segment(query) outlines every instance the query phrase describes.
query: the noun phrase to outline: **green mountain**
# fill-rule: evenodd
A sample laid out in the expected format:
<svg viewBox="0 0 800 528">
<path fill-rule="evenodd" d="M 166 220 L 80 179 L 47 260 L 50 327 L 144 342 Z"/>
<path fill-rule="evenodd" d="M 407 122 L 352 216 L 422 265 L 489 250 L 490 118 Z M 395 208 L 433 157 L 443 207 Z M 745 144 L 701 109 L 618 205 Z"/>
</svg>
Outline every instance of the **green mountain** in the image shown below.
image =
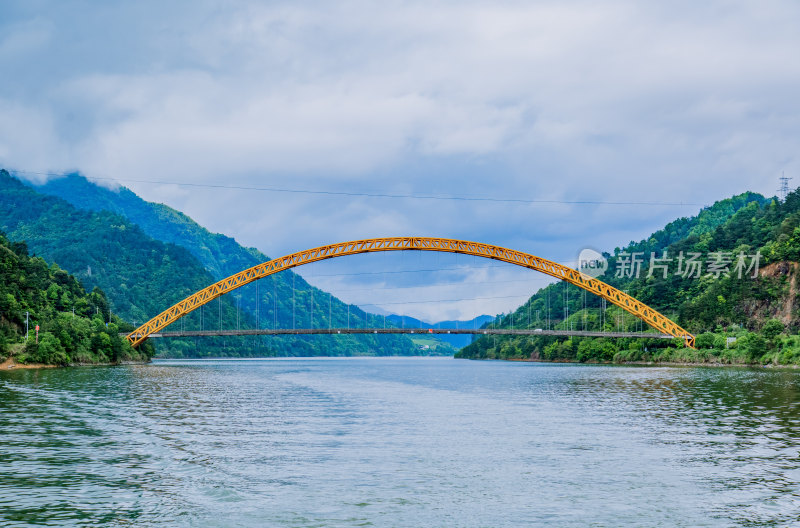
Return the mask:
<svg viewBox="0 0 800 528">
<path fill-rule="evenodd" d="M 141 322 L 164 309 L 174 302 L 208 284 L 213 277 L 184 249 L 157 241 L 145 235 L 142 230 L 121 216 L 106 212 L 93 212 L 78 210 L 63 200 L 38 193 L 4 171 L 0 171 L 0 227 L 12 240 L 25 241 L 33 253 L 59 265 L 73 274 L 89 289 L 97 286 L 106 291 L 114 311 L 127 320 Z"/>
<path fill-rule="evenodd" d="M 153 347 L 147 343 L 134 350 L 125 339 L 119 336 L 120 331 L 129 331 L 133 328 L 110 313 L 108 301 L 103 291 L 97 288 L 88 294 L 76 278 L 54 264 L 48 265 L 41 257 L 29 257 L 26 243 L 10 241 L 0 233 L 0 363 L 11 355 L 18 364 L 30 362 L 63 365 L 75 363 L 115 363 L 123 361 L 147 361 L 153 354 Z"/>
<path fill-rule="evenodd" d="M 90 211 L 108 211 L 123 216 L 141 228 L 145 234 L 156 240 L 177 245 L 187 250 L 199 261 L 216 281 L 270 259 L 255 248 L 243 248 L 234 239 L 221 234 L 211 233 L 186 215 L 165 205 L 146 201 L 125 187 L 113 190 L 93 184 L 78 174 L 71 174 L 61 178 L 54 179 L 34 188 L 40 193 L 61 198 L 79 209 Z M 280 277 L 281 282 L 291 282 L 293 273 L 288 272 Z M 295 285 L 298 291 L 305 291 L 310 287 L 304 282 Z M 303 281 L 298 275 L 294 281 Z"/>
<path fill-rule="evenodd" d="M 413 317 L 392 314 L 385 317 L 390 322 L 396 327 L 417 328 L 471 329 L 476 328 L 481 328 L 484 324 L 493 319 L 490 315 L 481 315 L 469 320 L 446 320 L 433 323 L 424 321 Z M 469 344 L 473 341 L 474 336 L 467 334 L 432 334 L 431 337 L 448 344 L 453 347 L 460 349 Z"/>
<path fill-rule="evenodd" d="M 181 241 L 186 246 L 193 235 L 203 247 L 194 251 L 210 263 L 211 272 L 189 249 L 167 241 L 156 240 L 126 216 L 104 209 L 80 209 L 62 198 L 44 194 L 24 184 L 3 170 L 0 174 L 0 227 L 12 240 L 24 240 L 35 254 L 71 272 L 88 288 L 99 287 L 107 293 L 112 311 L 129 321 L 140 323 L 194 292 L 228 274 L 267 259 L 262 255 L 240 247 L 230 238 L 210 234 L 185 216 L 168 208 L 140 201 L 140 220 L 153 231 L 156 223 L 146 221 L 147 211 L 159 212 L 168 218 L 161 236 Z M 352 326 L 365 325 L 368 314 L 308 285 L 300 276 L 287 272 L 238 290 L 235 296 L 226 296 L 176 323 L 186 329 L 276 327 L 285 328 L 309 326 L 346 326 L 349 319 Z M 158 343 L 159 353 L 172 356 L 359 355 L 417 354 L 417 348 L 405 336 L 317 336 L 313 337 L 287 337 L 172 339 Z M 76 203 L 104 193 L 81 187 L 71 195 Z M 128 193 L 128 208 L 138 204 Z"/>
<path fill-rule="evenodd" d="M 800 192 L 794 191 L 782 202 L 752 193 L 746 193 L 716 203 L 694 217 L 678 219 L 644 240 L 632 243 L 607 255 L 610 267 L 600 279 L 624 291 L 665 314 L 696 335 L 697 350 L 683 349 L 679 342 L 652 339 L 558 338 L 550 336 L 481 338 L 462 350 L 457 356 L 468 358 L 531 359 L 570 361 L 661 361 L 789 364 L 800 362 L 800 340 L 795 334 L 800 326 L 800 315 L 796 298 L 800 251 Z M 543 288 L 511 314 L 504 315 L 490 324 L 497 327 L 640 331 L 647 329 L 647 325 L 618 308 L 567 283 L 556 283 Z"/>
</svg>

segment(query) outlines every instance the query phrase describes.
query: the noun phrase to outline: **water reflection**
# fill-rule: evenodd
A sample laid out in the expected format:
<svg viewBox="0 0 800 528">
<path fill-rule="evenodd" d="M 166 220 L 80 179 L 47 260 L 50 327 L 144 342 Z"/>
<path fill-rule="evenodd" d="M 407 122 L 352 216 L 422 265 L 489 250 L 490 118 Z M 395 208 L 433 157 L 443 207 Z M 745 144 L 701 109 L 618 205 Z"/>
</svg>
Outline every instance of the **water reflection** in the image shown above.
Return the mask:
<svg viewBox="0 0 800 528">
<path fill-rule="evenodd" d="M 799 521 L 800 479 L 800 425 L 798 388 L 799 374 L 791 370 L 690 368 L 643 369 L 613 368 L 611 374 L 601 379 L 594 377 L 580 377 L 568 384 L 576 405 L 589 398 L 595 402 L 595 409 L 612 419 L 623 420 L 628 427 L 635 427 L 647 418 L 650 434 L 655 449 L 674 449 L 676 464 L 693 469 L 694 476 L 710 493 L 709 513 L 719 519 L 726 519 L 745 525 L 786 526 Z"/>
<path fill-rule="evenodd" d="M 383 525 L 494 526 L 545 525 L 788 526 L 800 519 L 800 421 L 798 417 L 800 372 L 764 369 L 642 368 L 411 359 L 356 359 L 243 362 L 174 362 L 143 366 L 0 372 L 0 525 L 273 526 L 334 526 Z"/>
</svg>

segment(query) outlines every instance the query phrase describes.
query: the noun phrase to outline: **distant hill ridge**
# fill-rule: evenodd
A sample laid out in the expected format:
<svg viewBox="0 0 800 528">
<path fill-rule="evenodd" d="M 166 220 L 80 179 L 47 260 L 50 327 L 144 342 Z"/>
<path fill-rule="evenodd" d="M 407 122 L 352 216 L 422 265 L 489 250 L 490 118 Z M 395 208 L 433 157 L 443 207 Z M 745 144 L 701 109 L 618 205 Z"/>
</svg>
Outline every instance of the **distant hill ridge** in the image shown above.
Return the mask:
<svg viewBox="0 0 800 528">
<path fill-rule="evenodd" d="M 693 217 L 676 219 L 644 240 L 613 249 L 613 254 L 606 253 L 609 263 L 608 270 L 599 278 L 671 317 L 696 336 L 697 350 L 682 349 L 680 343 L 659 340 L 558 338 L 547 336 L 481 338 L 460 351 L 456 356 L 469 358 L 532 359 L 563 361 L 655 361 L 800 364 L 800 303 L 797 296 L 800 287 L 800 191 L 793 191 L 782 201 L 748 192 L 717 202 Z M 605 311 L 600 299 L 566 283 L 555 283 L 541 289 L 519 308 L 499 321 L 498 327 L 548 327 L 558 329 L 579 329 L 640 331 L 648 328 L 642 322 L 608 302 Z M 705 266 L 727 254 L 729 273 L 710 274 L 705 267 L 699 278 L 680 271 L 680 255 L 687 256 L 697 254 Z M 732 271 L 739 254 L 760 265 L 756 276 L 740 277 Z M 636 252 L 643 256 L 640 273 L 635 274 L 619 273 Z M 649 273 L 651 254 L 658 258 L 671 258 L 666 266 Z M 534 322 L 527 324 L 530 313 L 535 314 Z"/>
<path fill-rule="evenodd" d="M 392 322 L 395 326 L 402 327 L 460 329 L 465 329 L 480 328 L 488 322 L 494 319 L 491 315 L 481 315 L 469 320 L 453 320 L 441 321 L 433 323 L 423 321 L 413 317 L 393 314 L 386 316 L 387 321 Z M 472 342 L 474 336 L 461 334 L 455 335 L 436 334 L 437 338 L 457 348 L 463 348 Z"/>
<path fill-rule="evenodd" d="M 27 185 L 0 169 L 0 227 L 12 240 L 25 241 L 33 252 L 71 272 L 88 288 L 99 286 L 106 292 L 113 310 L 129 321 L 140 323 L 194 292 L 221 278 L 268 259 L 255 249 L 241 247 L 232 238 L 210 233 L 185 215 L 163 205 L 147 203 L 125 188 L 117 192 L 99 187 L 76 175 L 52 181 L 44 186 Z M 160 342 L 160 353 L 174 356 L 355 355 L 417 354 L 417 350 L 406 336 L 322 336 L 310 338 L 305 337 L 219 338 L 165 340 Z M 230 295 L 183 318 L 178 324 L 185 328 L 235 328 L 238 320 L 241 328 L 292 327 L 292 298 L 295 303 L 295 323 L 299 327 L 310 324 L 312 291 L 327 296 L 290 271 L 268 278 L 259 292 L 258 311 L 254 284 L 238 290 L 242 315 L 237 317 L 237 299 Z M 334 325 L 346 326 L 349 306 L 333 297 L 331 313 Z M 328 324 L 329 307 L 315 303 L 313 317 L 316 324 Z M 351 305 L 349 315 L 353 325 L 362 324 L 367 313 Z"/>
<path fill-rule="evenodd" d="M 71 174 L 64 177 L 52 179 L 42 185 L 32 185 L 38 192 L 63 199 L 79 209 L 94 211 L 108 211 L 124 216 L 131 222 L 137 225 L 151 238 L 185 248 L 197 258 L 217 281 L 270 258 L 254 248 L 247 248 L 240 245 L 232 238 L 222 234 L 212 233 L 198 224 L 187 215 L 163 204 L 147 202 L 125 187 L 113 190 L 94 184 L 78 174 Z M 297 288 L 306 288 L 307 284 L 303 282 Z M 296 280 L 303 280 L 298 276 Z"/>
</svg>

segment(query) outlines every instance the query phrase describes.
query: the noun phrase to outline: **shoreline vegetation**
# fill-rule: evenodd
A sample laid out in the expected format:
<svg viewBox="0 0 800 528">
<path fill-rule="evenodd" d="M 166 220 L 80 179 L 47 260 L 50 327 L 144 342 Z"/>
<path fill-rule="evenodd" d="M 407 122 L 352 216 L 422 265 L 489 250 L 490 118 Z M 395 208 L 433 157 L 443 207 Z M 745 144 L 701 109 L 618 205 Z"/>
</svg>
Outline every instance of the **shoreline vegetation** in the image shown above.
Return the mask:
<svg viewBox="0 0 800 528">
<path fill-rule="evenodd" d="M 575 360 L 548 360 L 524 358 L 509 358 L 505 359 L 489 360 L 490 361 L 503 361 L 532 363 L 586 365 L 621 366 L 671 367 L 718 367 L 722 368 L 727 367 L 754 368 L 799 369 L 800 365 L 796 364 L 752 363 L 736 363 L 715 361 L 703 362 L 653 361 L 647 361 L 641 360 L 616 362 L 588 361 L 582 362 Z"/>
<path fill-rule="evenodd" d="M 504 358 L 482 359 L 466 358 L 455 356 L 342 356 L 339 357 L 319 356 L 279 357 L 269 356 L 271 357 L 233 358 L 228 357 L 212 358 L 178 358 L 156 357 L 150 363 L 154 361 L 238 361 L 281 360 L 322 359 L 362 359 L 366 358 L 393 359 L 401 358 L 414 359 L 430 358 L 441 359 L 464 359 L 476 361 L 500 361 L 530 363 L 605 366 L 633 366 L 656 367 L 729 367 L 752 368 L 799 369 L 800 365 L 796 364 L 771 364 L 712 361 L 703 362 L 695 361 L 646 361 L 642 360 L 622 361 L 598 361 L 594 360 L 582 361 L 563 359 L 553 360 L 522 358 Z"/>
<path fill-rule="evenodd" d="M 0 370 L 25 369 L 52 368 L 56 368 L 61 367 L 58 365 L 45 364 L 35 363 L 17 363 L 12 356 L 0 362 Z"/>
<path fill-rule="evenodd" d="M 799 364 L 790 364 L 727 362 L 716 360 L 702 362 L 698 361 L 668 361 L 646 360 L 616 361 L 599 361 L 595 360 L 583 361 L 565 359 L 551 360 L 524 358 L 487 358 L 479 359 L 454 357 L 452 359 L 468 359 L 478 361 L 505 361 L 510 362 L 573 365 L 606 366 L 672 367 L 698 367 L 721 368 L 731 367 L 744 368 L 762 368 L 795 370 L 800 368 Z M 12 356 L 0 363 L 0 371 L 17 370 L 62 368 L 69 367 L 141 365 L 153 364 L 154 360 L 173 361 L 246 361 L 271 360 L 326 359 L 331 356 L 278 357 L 272 356 L 246 358 L 215 357 L 201 358 L 162 358 L 156 357 L 148 360 L 95 363 L 75 363 L 64 365 L 33 363 L 17 363 Z M 420 358 L 424 356 L 340 356 L 334 359 L 395 358 L 401 357 Z M 425 356 L 426 357 L 447 358 L 447 356 Z"/>
<path fill-rule="evenodd" d="M 800 365 L 800 190 L 795 190 L 781 200 L 748 192 L 717 202 L 694 217 L 677 219 L 644 240 L 628 244 L 602 256 L 606 264 L 598 278 L 659 311 L 694 335 L 696 349 L 685 348 L 681 341 L 632 338 L 597 338 L 538 336 L 531 338 L 512 336 L 481 337 L 460 351 L 456 357 L 476 359 L 519 359 L 611 363 L 644 362 L 689 364 Z M 607 332 L 641 332 L 648 327 L 624 310 L 565 282 L 556 282 L 541 289 L 515 311 L 500 316 L 490 324 L 494 328 L 544 328 L 560 330 L 580 329 Z M 690 271 L 687 263 L 690 258 L 697 264 Z"/>
<path fill-rule="evenodd" d="M 800 366 L 800 336 L 788 332 L 780 321 L 773 319 L 763 325 L 760 331 L 753 332 L 743 329 L 727 332 L 705 332 L 696 336 L 696 349 L 686 348 L 676 339 L 667 347 L 655 340 L 638 340 L 631 338 L 576 338 L 560 339 L 548 336 L 530 340 L 517 338 L 498 340 L 494 343 L 478 340 L 458 352 L 454 357 L 466 359 L 493 359 L 519 361 L 564 362 L 606 364 L 665 364 L 688 365 L 777 366 Z"/>
<path fill-rule="evenodd" d="M 30 256 L 25 242 L 11 242 L 0 232 L 0 361 L 8 368 L 26 368 L 21 365 L 54 366 L 65 366 L 77 364 L 115 364 L 126 361 L 145 361 L 152 357 L 154 350 L 149 342 L 136 349 L 119 333 L 131 331 L 133 326 L 111 313 L 110 304 L 102 290 L 96 287 L 89 293 L 78 280 L 55 264 L 48 264 L 42 257 Z"/>
<path fill-rule="evenodd" d="M 72 363 L 64 365 L 36 363 L 18 363 L 13 357 L 9 357 L 0 363 L 0 371 L 15 370 L 40 369 L 62 368 L 69 367 L 102 366 L 138 365 L 145 365 L 151 363 L 153 360 L 126 361 L 122 361 L 114 363 L 110 362 L 96 363 Z"/>
</svg>

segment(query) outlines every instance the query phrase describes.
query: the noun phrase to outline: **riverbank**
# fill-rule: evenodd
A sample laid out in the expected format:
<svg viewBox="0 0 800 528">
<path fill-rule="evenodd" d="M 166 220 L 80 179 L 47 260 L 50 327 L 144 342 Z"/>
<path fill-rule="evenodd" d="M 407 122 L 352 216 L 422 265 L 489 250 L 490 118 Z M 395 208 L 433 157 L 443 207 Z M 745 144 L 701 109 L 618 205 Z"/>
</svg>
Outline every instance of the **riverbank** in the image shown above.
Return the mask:
<svg viewBox="0 0 800 528">
<path fill-rule="evenodd" d="M 0 370 L 27 369 L 59 368 L 68 367 L 95 366 L 137 365 L 143 365 L 151 363 L 153 361 L 124 361 L 117 363 L 75 363 L 64 366 L 38 363 L 17 363 L 12 356 L 0 363 Z"/>
<path fill-rule="evenodd" d="M 17 363 L 12 356 L 3 361 L 0 365 L 0 370 L 23 369 L 55 368 L 57 368 L 57 365 L 51 365 L 35 363 Z"/>
<path fill-rule="evenodd" d="M 661 366 L 676 367 L 680 366 L 693 367 L 741 367 L 764 368 L 776 368 L 799 369 L 800 365 L 794 364 L 783 364 L 739 363 L 711 362 L 679 362 L 637 361 L 606 362 L 590 361 L 585 362 L 565 360 L 548 360 L 521 358 L 508 358 L 506 359 L 496 359 L 499 361 L 524 362 L 542 363 L 565 364 L 601 365 L 632 366 Z M 472 358 L 463 358 L 466 359 L 474 359 Z"/>
</svg>

